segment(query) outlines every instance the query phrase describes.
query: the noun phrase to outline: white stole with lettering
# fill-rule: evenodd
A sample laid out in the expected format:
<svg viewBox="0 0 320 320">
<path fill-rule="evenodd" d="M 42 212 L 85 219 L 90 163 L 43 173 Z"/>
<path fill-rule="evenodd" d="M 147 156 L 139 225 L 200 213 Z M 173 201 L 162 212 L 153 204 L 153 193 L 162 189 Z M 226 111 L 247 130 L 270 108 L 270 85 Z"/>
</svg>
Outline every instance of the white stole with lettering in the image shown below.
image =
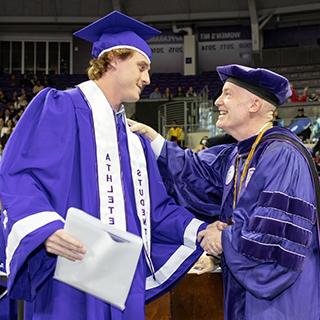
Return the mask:
<svg viewBox="0 0 320 320">
<path fill-rule="evenodd" d="M 96 146 L 97 165 L 100 203 L 100 218 L 102 222 L 112 225 L 121 230 L 126 230 L 125 196 L 122 186 L 122 175 L 118 145 L 117 130 L 114 111 L 101 90 L 94 81 L 89 80 L 78 85 L 92 111 Z M 145 156 L 141 142 L 137 135 L 132 133 L 126 123 L 126 131 L 127 135 L 132 176 L 134 187 L 136 207 L 141 226 L 141 232 L 145 250 L 148 256 L 146 261 L 149 263 L 151 245 L 150 216 L 150 206 L 149 185 L 147 167 Z"/>
</svg>

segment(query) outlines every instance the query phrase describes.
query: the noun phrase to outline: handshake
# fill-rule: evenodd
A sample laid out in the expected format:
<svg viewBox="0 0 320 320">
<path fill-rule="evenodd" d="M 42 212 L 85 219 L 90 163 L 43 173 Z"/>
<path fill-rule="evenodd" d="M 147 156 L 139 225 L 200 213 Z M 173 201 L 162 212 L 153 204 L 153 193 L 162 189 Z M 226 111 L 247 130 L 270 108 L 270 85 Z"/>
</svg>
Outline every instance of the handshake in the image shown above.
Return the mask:
<svg viewBox="0 0 320 320">
<path fill-rule="evenodd" d="M 214 256 L 218 256 L 222 254 L 223 251 L 221 239 L 222 233 L 223 230 L 229 226 L 225 223 L 220 221 L 217 221 L 213 223 L 208 225 L 206 229 L 199 232 L 198 235 L 198 241 L 203 249 L 209 254 Z"/>
</svg>

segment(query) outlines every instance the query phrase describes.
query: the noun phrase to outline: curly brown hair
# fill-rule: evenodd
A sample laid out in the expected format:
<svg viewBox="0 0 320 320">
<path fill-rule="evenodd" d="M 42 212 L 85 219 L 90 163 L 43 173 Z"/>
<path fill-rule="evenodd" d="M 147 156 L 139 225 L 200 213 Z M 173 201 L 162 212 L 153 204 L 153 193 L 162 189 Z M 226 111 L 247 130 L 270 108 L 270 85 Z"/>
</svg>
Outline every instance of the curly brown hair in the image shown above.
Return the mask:
<svg viewBox="0 0 320 320">
<path fill-rule="evenodd" d="M 87 71 L 89 79 L 92 80 L 96 80 L 100 79 L 105 72 L 106 72 L 109 67 L 111 61 L 115 58 L 122 59 L 120 60 L 125 60 L 130 57 L 132 56 L 134 51 L 131 49 L 121 48 L 123 49 L 116 49 L 106 52 L 102 55 L 100 57 L 91 59 L 89 62 L 90 65 Z"/>
</svg>

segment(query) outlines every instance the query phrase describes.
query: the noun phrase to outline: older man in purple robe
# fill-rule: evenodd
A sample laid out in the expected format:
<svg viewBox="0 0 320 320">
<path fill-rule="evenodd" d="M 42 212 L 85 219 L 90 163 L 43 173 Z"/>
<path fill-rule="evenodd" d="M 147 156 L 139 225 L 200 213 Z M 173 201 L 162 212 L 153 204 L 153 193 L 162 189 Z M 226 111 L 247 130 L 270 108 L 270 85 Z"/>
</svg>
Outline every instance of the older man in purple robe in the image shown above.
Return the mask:
<svg viewBox="0 0 320 320">
<path fill-rule="evenodd" d="M 223 231 L 215 228 L 200 232 L 201 244 L 206 251 L 214 255 L 221 255 L 225 294 L 225 320 L 283 320 L 320 319 L 320 267 L 318 218 L 316 203 L 315 187 L 307 152 L 297 137 L 287 129 L 278 127 L 272 128 L 273 111 L 285 102 L 291 94 L 288 80 L 280 75 L 265 69 L 255 69 L 238 65 L 229 65 L 216 68 L 224 84 L 222 92 L 215 103 L 219 111 L 217 125 L 235 138 L 237 143 L 213 147 L 196 154 L 189 150 L 183 151 L 171 143 L 167 142 L 153 130 L 140 124 L 134 124 L 131 130 L 144 132 L 152 141 L 152 146 L 158 158 L 158 164 L 167 187 L 179 202 L 195 211 L 207 211 L 220 201 L 220 220 L 229 225 Z"/>
</svg>

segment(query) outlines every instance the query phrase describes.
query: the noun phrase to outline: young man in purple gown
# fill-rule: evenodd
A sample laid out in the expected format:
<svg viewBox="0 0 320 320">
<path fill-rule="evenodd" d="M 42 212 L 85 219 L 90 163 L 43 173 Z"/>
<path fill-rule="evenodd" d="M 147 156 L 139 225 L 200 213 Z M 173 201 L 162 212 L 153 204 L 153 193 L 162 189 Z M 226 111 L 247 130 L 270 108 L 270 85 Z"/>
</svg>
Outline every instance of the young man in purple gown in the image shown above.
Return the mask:
<svg viewBox="0 0 320 320">
<path fill-rule="evenodd" d="M 145 302 L 166 290 L 186 272 L 203 252 L 197 242 L 197 234 L 207 226 L 182 207 L 177 206 L 167 194 L 157 167 L 156 160 L 148 140 L 131 132 L 126 123 L 123 102 L 134 102 L 138 100 L 144 86 L 150 83 L 149 75 L 151 50 L 145 41 L 158 34 L 157 30 L 118 12 L 113 12 L 74 34 L 76 36 L 93 43 L 91 67 L 88 72 L 90 80 L 79 85 L 74 89 L 63 91 L 47 88 L 41 91 L 32 101 L 19 122 L 6 147 L 0 166 L 0 196 L 2 205 L 1 224 L 4 239 L 1 250 L 6 249 L 5 270 L 8 277 L 8 290 L 11 298 L 25 300 L 25 319 L 58 320 L 144 320 Z M 85 259 L 87 250 L 79 239 L 75 239 L 63 229 L 67 210 L 71 207 L 76 207 L 105 223 L 140 236 L 143 240 L 143 250 L 140 256 L 124 311 L 52 278 L 58 255 L 74 261 Z"/>
</svg>

